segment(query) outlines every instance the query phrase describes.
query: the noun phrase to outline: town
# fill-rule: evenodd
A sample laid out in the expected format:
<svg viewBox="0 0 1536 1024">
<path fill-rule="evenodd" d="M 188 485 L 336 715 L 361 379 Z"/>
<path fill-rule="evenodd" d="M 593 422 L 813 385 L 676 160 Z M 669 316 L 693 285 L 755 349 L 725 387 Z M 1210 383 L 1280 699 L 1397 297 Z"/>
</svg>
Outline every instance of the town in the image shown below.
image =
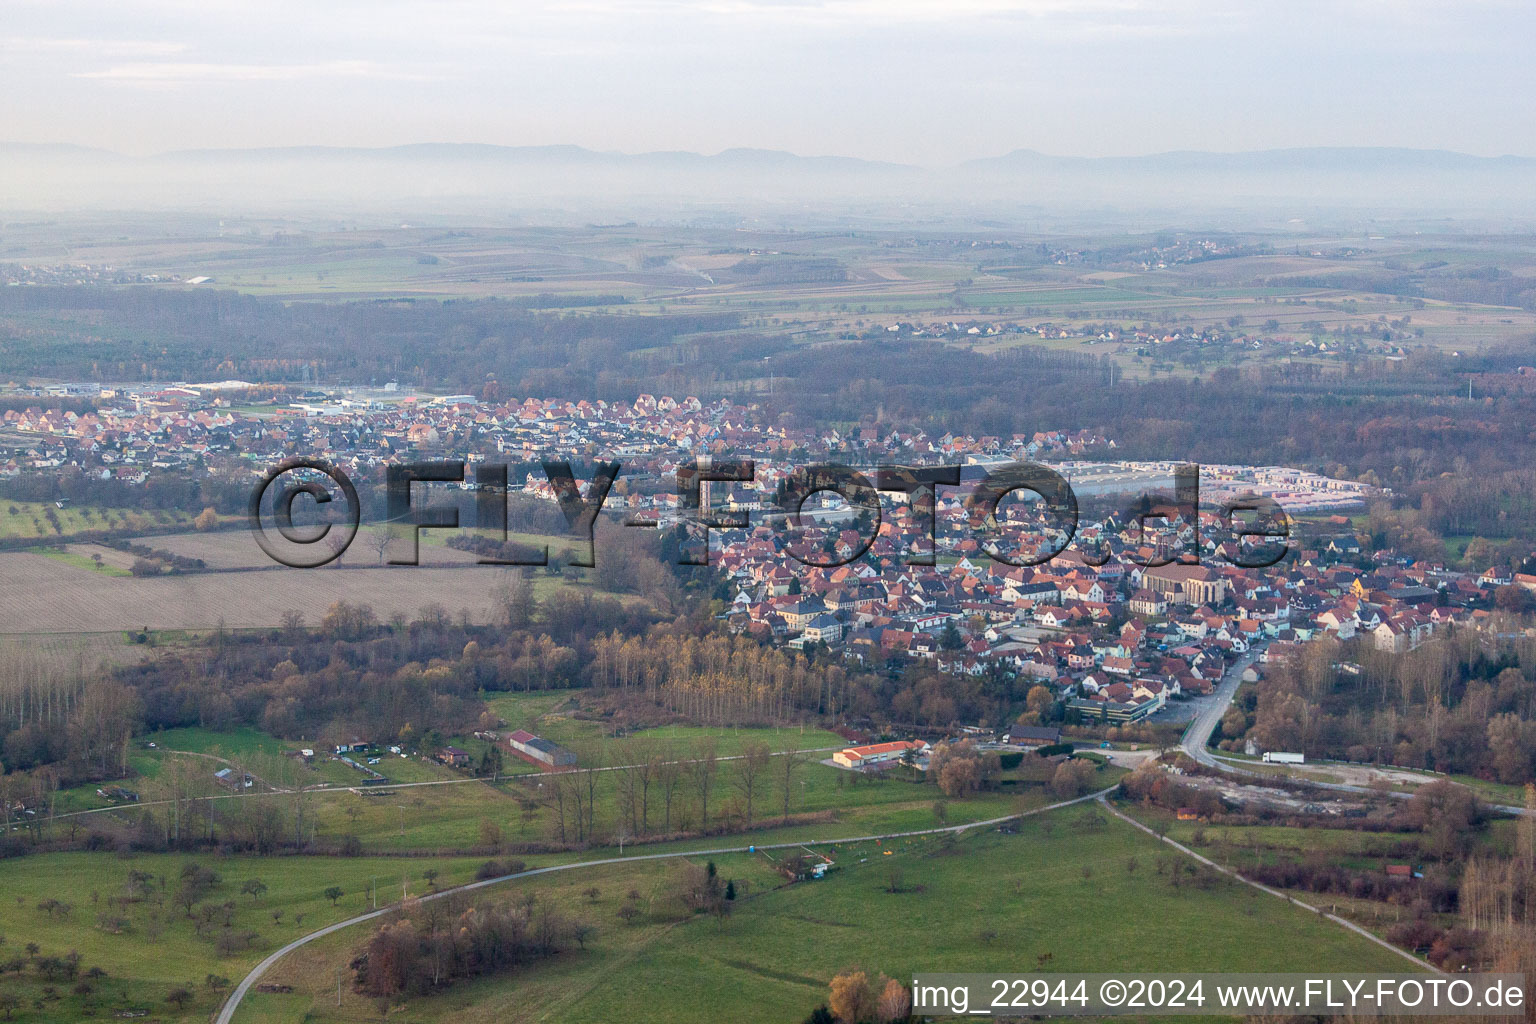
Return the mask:
<svg viewBox="0 0 1536 1024">
<path fill-rule="evenodd" d="M 1180 698 L 1204 695 L 1237 658 L 1259 645 L 1275 659 L 1313 638 L 1366 636 L 1383 651 L 1413 651 L 1441 626 L 1488 620 L 1499 587 L 1536 588 L 1536 578 L 1495 568 L 1478 575 L 1384 551 L 1364 552 L 1349 520 L 1373 495 L 1366 485 L 1278 467 L 1201 466 L 1201 509 L 1140 520 L 1122 510 L 1133 498 L 1171 487 L 1175 463 L 1113 462 L 1115 440 L 1087 432 L 1044 431 L 1007 437 L 892 430 L 817 431 L 764 424 L 759 406 L 640 395 L 632 402 L 497 399 L 496 394 L 433 396 L 396 387 L 310 389 L 295 395 L 238 380 L 204 385 L 59 386 L 33 406 L 4 414 L 11 449 L 0 478 L 47 480 L 50 497 L 101 495 L 139 503 L 169 474 L 204 481 L 204 493 L 242 504 L 258 473 L 295 454 L 328 458 L 367 478 L 384 468 L 463 452 L 474 466 L 513 459 L 522 468 L 508 488 L 521 497 L 554 503 L 555 492 L 538 461 L 561 457 L 585 463 L 610 453 L 624 463 L 606 504 L 630 523 L 672 530 L 705 513 L 740 517 L 749 526 L 703 530 L 729 631 L 797 651 L 826 653 L 866 667 L 920 660 L 953 675 L 1003 674 L 1043 688 L 1058 721 L 1132 724 L 1183 713 Z M 931 529 L 911 495 L 884 493 L 878 526 L 833 495 L 809 504 L 792 535 L 773 520 L 775 492 L 809 459 L 955 464 L 965 484 L 1014 459 L 1043 460 L 1090 503 L 1110 511 L 1084 514 L 1071 546 L 1057 551 L 1048 520 L 1019 501 L 997 529 L 1038 565 L 1015 566 L 989 558 L 975 535 L 963 487 L 939 489 Z M 1244 496 L 1268 497 L 1298 522 L 1289 556 L 1269 568 L 1247 568 L 1221 507 Z M 703 460 L 753 462 L 752 482 L 702 481 L 700 508 L 690 510 L 674 479 Z M 74 412 L 48 403 L 90 394 L 100 411 Z M 897 708 L 895 720 L 939 725 L 942 715 Z M 832 565 L 802 564 L 803 551 L 820 552 Z"/>
</svg>

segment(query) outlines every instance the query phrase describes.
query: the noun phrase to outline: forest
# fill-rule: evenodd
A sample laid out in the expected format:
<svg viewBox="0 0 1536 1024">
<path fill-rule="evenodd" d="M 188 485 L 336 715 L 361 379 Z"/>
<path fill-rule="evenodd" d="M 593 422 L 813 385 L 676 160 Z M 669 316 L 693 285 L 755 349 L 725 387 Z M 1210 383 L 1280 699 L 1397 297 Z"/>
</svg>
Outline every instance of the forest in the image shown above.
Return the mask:
<svg viewBox="0 0 1536 1024">
<path fill-rule="evenodd" d="M 528 966 L 567 950 L 572 944 L 584 945 L 593 927 L 572 917 L 558 905 L 529 892 L 524 900 L 512 906 L 487 905 L 470 907 L 451 917 L 436 900 L 405 909 L 377 930 L 352 964 L 357 989 L 378 998 L 387 1010 L 393 997 L 428 994 L 465 978 Z"/>
<path fill-rule="evenodd" d="M 1367 640 L 1341 643 L 1329 637 L 1309 642 L 1296 657 L 1273 665 L 1258 684 L 1243 691 L 1221 722 L 1219 733 L 1228 749 L 1242 749 L 1242 741 L 1251 737 L 1267 749 L 1304 750 L 1311 756 L 1399 765 L 1520 784 L 1536 776 L 1536 641 L 1517 630 L 1452 630 L 1443 631 L 1417 649 L 1396 655 L 1374 649 Z"/>
</svg>

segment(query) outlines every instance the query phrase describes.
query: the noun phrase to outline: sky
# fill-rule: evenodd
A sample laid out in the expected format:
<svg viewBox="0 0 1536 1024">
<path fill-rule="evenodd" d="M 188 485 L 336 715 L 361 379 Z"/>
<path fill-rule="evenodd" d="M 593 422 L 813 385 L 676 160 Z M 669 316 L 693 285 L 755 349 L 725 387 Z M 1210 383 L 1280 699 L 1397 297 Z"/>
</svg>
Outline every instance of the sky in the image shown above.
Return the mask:
<svg viewBox="0 0 1536 1024">
<path fill-rule="evenodd" d="M 472 142 L 511 145 L 576 144 L 599 150 L 714 152 L 739 145 L 940 166 L 1023 148 L 1064 155 L 1131 155 L 1180 149 L 1231 151 L 1299 146 L 1400 146 L 1536 156 L 1536 64 L 1526 51 L 1536 29 L 1536 7 L 1525 0 L 799 0 L 577 0 L 557 3 L 484 0 L 5 0 L 0 27 L 0 141 L 89 145 L 140 155 L 179 149 L 308 145 L 381 146 L 421 142 Z"/>
</svg>

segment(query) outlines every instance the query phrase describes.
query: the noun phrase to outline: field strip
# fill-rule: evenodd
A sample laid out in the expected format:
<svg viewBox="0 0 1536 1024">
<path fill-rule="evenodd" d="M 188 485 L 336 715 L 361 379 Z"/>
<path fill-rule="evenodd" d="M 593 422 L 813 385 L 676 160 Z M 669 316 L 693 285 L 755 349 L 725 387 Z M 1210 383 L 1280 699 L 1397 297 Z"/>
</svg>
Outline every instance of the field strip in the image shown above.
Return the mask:
<svg viewBox="0 0 1536 1024">
<path fill-rule="evenodd" d="M 305 787 L 303 792 L 316 793 L 369 792 L 373 793 L 424 787 L 478 783 L 488 783 L 543 777 L 546 772 L 535 775 L 507 775 L 499 779 L 475 777 L 384 784 L 365 787 L 342 785 L 320 785 Z M 86 815 L 165 805 L 172 800 L 155 800 L 68 812 L 54 816 L 54 820 Z M 296 791 L 275 787 L 266 792 L 215 794 L 202 799 L 233 799 L 291 795 Z M 841 747 L 820 747 L 770 752 L 771 757 L 805 753 L 821 753 L 845 749 Z M 620 771 L 645 767 L 645 765 L 625 765 L 601 766 L 582 770 L 598 772 Z M 208 754 L 166 748 L 166 752 L 209 758 L 233 766 L 233 762 Z M 747 754 L 718 756 L 715 762 L 740 761 Z M 700 759 L 682 759 L 661 764 L 698 764 Z"/>
</svg>

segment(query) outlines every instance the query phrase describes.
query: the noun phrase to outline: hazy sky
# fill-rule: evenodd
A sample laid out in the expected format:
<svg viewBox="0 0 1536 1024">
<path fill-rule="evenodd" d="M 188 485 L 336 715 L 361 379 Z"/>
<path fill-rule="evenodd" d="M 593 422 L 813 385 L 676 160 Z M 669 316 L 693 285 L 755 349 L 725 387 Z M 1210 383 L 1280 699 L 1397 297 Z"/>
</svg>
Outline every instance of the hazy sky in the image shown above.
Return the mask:
<svg viewBox="0 0 1536 1024">
<path fill-rule="evenodd" d="M 82 143 L 135 153 L 201 147 L 473 141 L 514 145 L 564 143 L 627 151 L 753 146 L 941 165 L 1022 147 L 1073 155 L 1132 154 L 1183 148 L 1233 150 L 1307 145 L 1398 145 L 1536 156 L 1536 64 L 1527 51 L 1536 29 L 1536 7 L 1527 0 L 1274 0 L 580 0 L 564 3 L 468 0 L 5 0 L 0 32 L 1 141 Z"/>
</svg>

